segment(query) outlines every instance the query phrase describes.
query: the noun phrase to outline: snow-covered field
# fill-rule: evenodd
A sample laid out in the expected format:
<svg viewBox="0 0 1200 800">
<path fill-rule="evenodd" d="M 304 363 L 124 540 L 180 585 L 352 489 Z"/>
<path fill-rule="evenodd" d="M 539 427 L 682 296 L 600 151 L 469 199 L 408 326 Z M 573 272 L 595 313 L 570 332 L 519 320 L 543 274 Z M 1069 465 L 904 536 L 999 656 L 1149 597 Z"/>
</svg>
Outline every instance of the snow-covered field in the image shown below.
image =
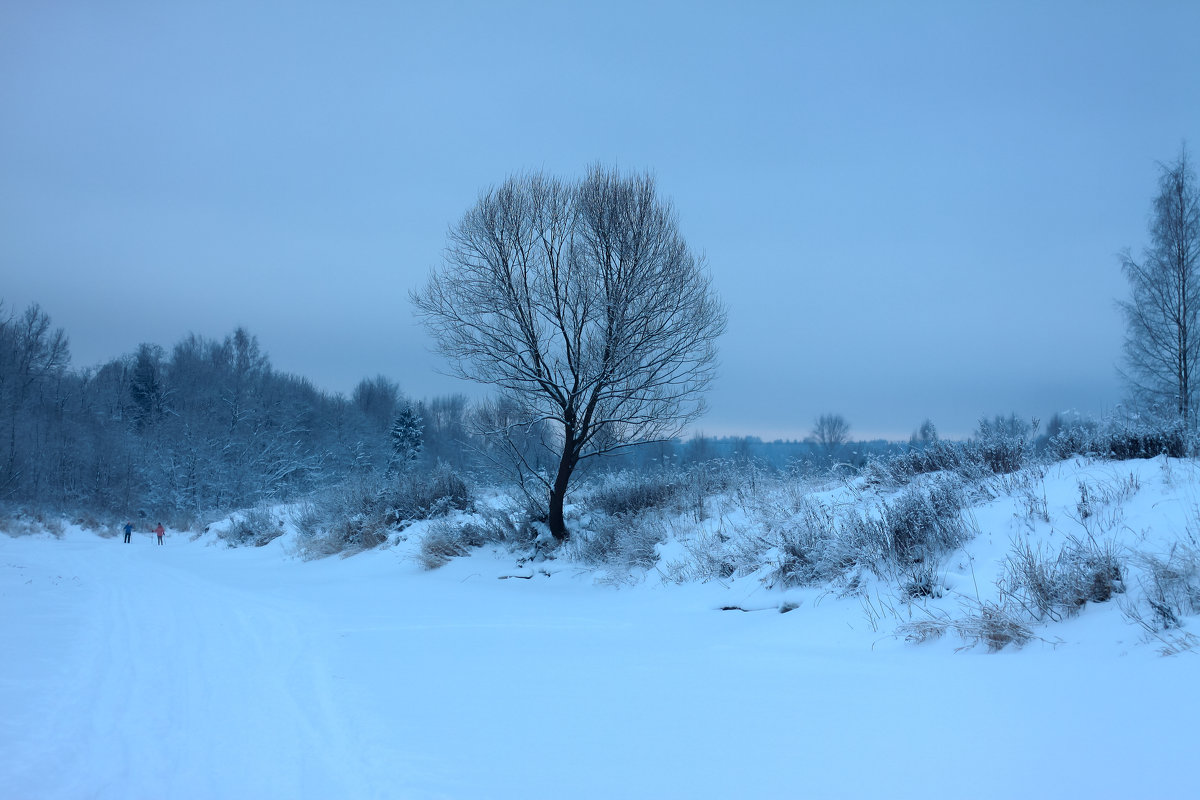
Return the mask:
<svg viewBox="0 0 1200 800">
<path fill-rule="evenodd" d="M 756 578 L 667 585 L 654 572 L 619 589 L 560 559 L 522 568 L 503 550 L 485 550 L 428 573 L 412 557 L 417 535 L 400 545 L 348 557 L 305 562 L 293 556 L 291 534 L 260 548 L 230 549 L 210 534 L 195 540 L 173 531 L 160 548 L 143 532 L 131 544 L 68 527 L 63 536 L 0 536 L 0 798 L 36 798 L 1087 797 L 1195 796 L 1200 659 L 1191 649 L 1163 658 L 1163 642 L 1128 621 L 1119 606 L 1138 602 L 1137 574 L 1117 601 L 1090 604 L 1063 622 L 1033 626 L 1040 639 L 993 655 L 951 636 L 915 645 L 892 633 L 905 621 L 957 614 L 969 603 L 996 598 L 995 581 L 1014 537 L 1054 547 L 1096 522 L 1124 550 L 1164 553 L 1195 524 L 1200 472 L 1194 463 L 1160 460 L 1122 463 L 1062 463 L 1010 494 L 970 510 L 980 535 L 942 564 L 947 595 L 907 605 L 881 582 L 850 596 L 816 589 L 768 590 Z M 1090 523 L 1078 515 L 1081 481 L 1112 502 L 1097 502 Z M 1029 513 L 1029 499 L 1042 494 L 1046 517 Z M 799 607 L 779 614 L 785 599 Z"/>
</svg>

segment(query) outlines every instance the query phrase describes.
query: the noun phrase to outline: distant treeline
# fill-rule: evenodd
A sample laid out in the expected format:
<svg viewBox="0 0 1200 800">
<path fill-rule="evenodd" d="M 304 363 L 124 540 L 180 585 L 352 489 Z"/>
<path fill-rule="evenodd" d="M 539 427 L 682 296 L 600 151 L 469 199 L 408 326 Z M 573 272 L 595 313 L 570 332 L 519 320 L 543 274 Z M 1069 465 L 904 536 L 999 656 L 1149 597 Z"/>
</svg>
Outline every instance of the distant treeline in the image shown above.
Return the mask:
<svg viewBox="0 0 1200 800">
<path fill-rule="evenodd" d="M 713 437 L 696 435 L 689 439 L 649 443 L 627 448 L 625 452 L 606 458 L 601 464 L 604 469 L 625 468 L 639 471 L 653 468 L 680 467 L 716 460 L 739 462 L 752 462 L 763 468 L 775 470 L 825 469 L 836 464 L 855 469 L 862 467 L 872 457 L 893 453 L 906 448 L 907 444 L 882 440 L 848 441 L 831 453 L 812 440 L 780 440 L 766 441 L 754 436 L 735 436 Z"/>
<path fill-rule="evenodd" d="M 397 466 L 397 420 L 417 418 L 419 447 L 402 455 L 404 469 L 431 467 L 439 463 L 480 480 L 502 482 L 509 478 L 505 453 L 487 433 L 504 428 L 505 404 L 499 401 L 474 403 L 459 394 L 416 401 L 405 396 L 398 384 L 383 375 L 362 380 L 349 396 L 319 390 L 307 379 L 275 370 L 254 335 L 242 328 L 219 340 L 189 334 L 170 349 L 148 343 L 97 368 L 71 369 L 67 336 L 38 305 L 32 305 L 19 315 L 0 307 L 0 507 L 10 511 L 92 513 L 100 517 L 143 515 L 189 520 L 266 501 L 287 501 L 360 475 L 382 479 Z M 585 472 L 678 469 L 713 460 L 752 463 L 769 470 L 859 468 L 872 458 L 927 443 L 926 439 L 897 444 L 881 440 L 819 445 L 814 441 L 763 441 L 756 437 L 696 437 L 631 446 L 590 464 Z M 528 436 L 527 457 L 536 465 L 544 455 L 545 430 L 506 430 L 506 439 Z"/>
<path fill-rule="evenodd" d="M 97 368 L 71 369 L 67 335 L 35 304 L 19 315 L 0 307 L 0 503 L 9 510 L 49 510 L 189 515 L 248 506 L 265 499 L 288 499 L 359 472 L 385 471 L 393 454 L 389 433 L 400 409 L 409 403 L 396 384 L 383 377 L 363 380 L 349 397 L 317 389 L 306 379 L 275 370 L 255 337 L 241 327 L 220 341 L 190 334 L 168 351 L 150 343 Z M 447 463 L 461 470 L 470 466 L 466 421 L 471 409 L 465 397 L 453 396 L 412 403 L 423 422 L 422 461 Z"/>
</svg>

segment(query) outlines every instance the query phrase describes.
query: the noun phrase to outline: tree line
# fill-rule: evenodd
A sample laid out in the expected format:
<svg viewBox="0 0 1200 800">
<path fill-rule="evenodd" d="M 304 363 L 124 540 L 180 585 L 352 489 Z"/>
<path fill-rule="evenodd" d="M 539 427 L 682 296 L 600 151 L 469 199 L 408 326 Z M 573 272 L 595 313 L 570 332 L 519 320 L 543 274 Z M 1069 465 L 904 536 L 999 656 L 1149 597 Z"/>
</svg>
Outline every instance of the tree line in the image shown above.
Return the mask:
<svg viewBox="0 0 1200 800">
<path fill-rule="evenodd" d="M 151 343 L 95 368 L 71 369 L 68 337 L 35 303 L 18 315 L 0 305 L 0 502 L 6 507 L 104 513 L 121 510 L 188 517 L 252 505 L 263 500 L 286 500 L 355 474 L 395 468 L 398 444 L 393 429 L 400 418 L 419 429 L 416 447 L 409 430 L 406 459 L 467 468 L 472 457 L 470 419 L 474 409 L 463 394 L 411 401 L 392 380 L 382 376 L 362 380 L 349 396 L 319 390 L 309 380 L 274 369 L 255 336 L 242 327 L 220 340 L 190 334 L 169 350 Z"/>
<path fill-rule="evenodd" d="M 519 409 L 499 398 L 473 402 L 461 393 L 413 401 L 392 379 L 381 375 L 361 380 L 349 396 L 317 389 L 308 379 L 276 370 L 255 336 L 243 327 L 218 340 L 190 333 L 169 349 L 149 343 L 97 367 L 72 369 L 68 334 L 36 303 L 17 314 L 0 306 L 0 508 L 105 515 L 115 512 L 190 519 L 270 501 L 287 501 L 350 478 L 443 464 L 486 481 L 509 482 L 520 475 L 511 454 L 514 448 L 525 452 L 521 466 L 550 476 L 555 465 L 554 454 L 541 445 L 554 432 L 525 424 Z M 581 472 L 677 470 L 716 460 L 756 465 L 764 469 L 824 469 L 834 460 L 859 467 L 871 457 L 894 451 L 898 445 L 887 441 L 853 442 L 842 431 L 835 448 L 830 440 L 765 441 L 753 436 L 666 437 L 616 450 Z"/>
</svg>

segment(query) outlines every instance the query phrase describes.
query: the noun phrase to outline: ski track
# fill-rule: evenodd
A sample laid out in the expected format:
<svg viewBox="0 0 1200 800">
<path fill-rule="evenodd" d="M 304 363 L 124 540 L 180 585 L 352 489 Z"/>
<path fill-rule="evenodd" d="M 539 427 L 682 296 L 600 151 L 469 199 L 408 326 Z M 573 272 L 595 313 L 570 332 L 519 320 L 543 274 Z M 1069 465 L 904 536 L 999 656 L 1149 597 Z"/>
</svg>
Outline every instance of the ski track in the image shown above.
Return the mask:
<svg viewBox="0 0 1200 800">
<path fill-rule="evenodd" d="M 11 759 L 0 796 L 55 798 L 206 798 L 225 797 L 372 796 L 355 765 L 358 749 L 350 723 L 338 713 L 325 660 L 323 615 L 311 605 L 284 604 L 199 577 L 196 572 L 171 565 L 182 550 L 114 545 L 86 564 L 93 571 L 76 577 L 82 602 L 70 604 L 80 619 L 47 618 L 46 624 L 61 627 L 62 661 L 71 670 L 4 682 L 5 691 L 41 693 L 46 716 L 38 720 L 11 720 L 4 739 Z M 37 566 L 27 568 L 36 583 L 53 581 L 48 564 L 39 576 Z"/>
</svg>

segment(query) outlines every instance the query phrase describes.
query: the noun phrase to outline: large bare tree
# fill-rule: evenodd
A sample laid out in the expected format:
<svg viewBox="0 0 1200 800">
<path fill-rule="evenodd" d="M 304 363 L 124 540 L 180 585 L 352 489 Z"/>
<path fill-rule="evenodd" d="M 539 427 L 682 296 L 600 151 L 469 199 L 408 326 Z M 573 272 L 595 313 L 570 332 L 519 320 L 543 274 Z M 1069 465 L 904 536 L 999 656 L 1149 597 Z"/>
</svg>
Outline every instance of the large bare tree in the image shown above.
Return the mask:
<svg viewBox="0 0 1200 800">
<path fill-rule="evenodd" d="M 1159 189 L 1149 227 L 1150 243 L 1139 261 L 1126 252 L 1122 256 L 1123 270 L 1130 284 L 1131 298 L 1119 304 L 1127 321 L 1124 376 L 1137 397 L 1172 407 L 1189 426 L 1194 420 L 1197 383 L 1200 378 L 1200 195 L 1185 145 L 1175 163 L 1160 165 Z"/>
<path fill-rule="evenodd" d="M 657 194 L 654 178 L 645 174 L 625 176 L 616 171 L 595 166 L 580 182 L 570 183 L 542 174 L 520 175 L 482 193 L 476 204 L 450 229 L 444 263 L 411 298 L 441 352 L 459 377 L 495 386 L 519 408 L 519 424 L 551 431 L 552 470 L 530 472 L 547 493 L 549 529 L 558 540 L 568 538 L 562 508 L 572 474 L 580 462 L 629 444 L 671 437 L 703 412 L 702 393 L 714 376 L 717 337 L 724 331 L 726 316 L 705 268 L 682 237 L 672 205 Z"/>
</svg>

